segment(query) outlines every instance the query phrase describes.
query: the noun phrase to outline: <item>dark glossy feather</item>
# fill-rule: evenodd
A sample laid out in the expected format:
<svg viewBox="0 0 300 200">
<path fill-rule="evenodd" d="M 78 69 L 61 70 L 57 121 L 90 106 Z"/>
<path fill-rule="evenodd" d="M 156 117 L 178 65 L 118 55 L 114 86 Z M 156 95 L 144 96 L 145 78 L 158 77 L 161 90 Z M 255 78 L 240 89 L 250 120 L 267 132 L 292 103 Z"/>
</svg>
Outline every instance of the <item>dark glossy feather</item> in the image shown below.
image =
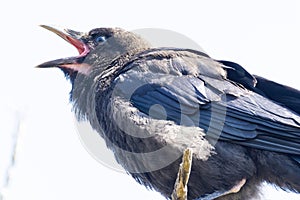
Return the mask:
<svg viewBox="0 0 300 200">
<path fill-rule="evenodd" d="M 151 110 L 152 117 L 158 119 L 162 118 L 173 121 L 177 124 L 188 126 L 197 126 L 202 128 L 207 131 L 207 138 L 215 138 L 249 147 L 282 153 L 290 154 L 296 156 L 300 155 L 300 117 L 294 112 L 281 105 L 282 101 L 277 103 L 255 92 L 250 91 L 244 88 L 255 87 L 256 79 L 242 68 L 238 68 L 238 72 L 234 74 L 230 72 L 226 78 L 223 65 L 204 57 L 191 54 L 184 56 L 160 59 L 148 59 L 149 54 L 141 58 L 137 61 L 130 64 L 129 68 L 133 68 L 126 73 L 131 80 L 138 79 L 144 82 L 143 86 L 136 90 L 131 97 L 132 104 L 142 112 L 148 115 L 153 105 L 158 105 L 165 109 Z M 147 70 L 147 78 L 142 74 Z M 263 79 L 259 78 L 260 85 Z M 223 61 L 222 64 L 229 64 Z M 261 85 L 258 89 L 262 89 Z"/>
<path fill-rule="evenodd" d="M 279 104 L 288 108 L 300 114 L 300 91 L 285 85 L 281 84 L 275 82 L 262 77 L 256 75 L 252 75 L 246 71 L 243 67 L 236 63 L 228 61 L 218 61 L 225 65 L 225 68 L 228 74 L 228 78 L 236 82 L 242 84 L 246 88 L 251 90 L 279 103 Z"/>
</svg>

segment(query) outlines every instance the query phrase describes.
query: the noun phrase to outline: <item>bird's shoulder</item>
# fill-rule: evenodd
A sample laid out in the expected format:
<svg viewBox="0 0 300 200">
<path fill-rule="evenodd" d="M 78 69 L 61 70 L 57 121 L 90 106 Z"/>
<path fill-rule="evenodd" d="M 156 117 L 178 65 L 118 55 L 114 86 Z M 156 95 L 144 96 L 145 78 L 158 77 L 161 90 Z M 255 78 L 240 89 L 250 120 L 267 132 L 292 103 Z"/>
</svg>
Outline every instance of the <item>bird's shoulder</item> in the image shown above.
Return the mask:
<svg viewBox="0 0 300 200">
<path fill-rule="evenodd" d="M 194 76 L 203 75 L 218 79 L 222 79 L 226 77 L 226 71 L 223 64 L 216 61 L 210 58 L 207 54 L 203 52 L 190 49 L 172 48 L 152 48 L 145 51 L 138 53 L 121 69 L 119 74 L 126 72 L 124 71 L 133 70 L 143 72 L 147 71 L 149 73 L 163 74 L 179 76 L 186 76 L 184 75 Z"/>
</svg>

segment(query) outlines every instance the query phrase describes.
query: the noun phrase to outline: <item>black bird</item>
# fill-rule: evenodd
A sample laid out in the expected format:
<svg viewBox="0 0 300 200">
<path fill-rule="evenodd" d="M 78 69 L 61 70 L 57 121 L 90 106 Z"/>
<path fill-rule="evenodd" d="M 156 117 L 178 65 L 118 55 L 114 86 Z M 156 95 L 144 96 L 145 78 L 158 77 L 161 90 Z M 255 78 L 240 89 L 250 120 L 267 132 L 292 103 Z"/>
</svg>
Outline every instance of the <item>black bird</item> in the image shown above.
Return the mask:
<svg viewBox="0 0 300 200">
<path fill-rule="evenodd" d="M 300 189 L 300 91 L 251 74 L 238 64 L 227 61 L 216 61 L 203 52 L 188 49 L 170 48 L 152 48 L 146 41 L 136 34 L 117 28 L 98 28 L 85 33 L 68 30 L 62 32 L 48 26 L 41 26 L 59 35 L 79 50 L 79 56 L 60 59 L 43 63 L 39 68 L 58 67 L 63 71 L 72 84 L 70 99 L 73 103 L 75 112 L 78 118 L 88 120 L 93 128 L 104 138 L 108 147 L 113 151 L 117 161 L 128 171 L 135 180 L 149 188 L 157 189 L 165 198 L 170 198 L 184 149 L 189 148 L 193 150 L 193 162 L 188 187 L 188 199 L 245 199 L 258 198 L 260 184 L 264 181 L 274 184 L 284 189 L 299 193 Z"/>
</svg>

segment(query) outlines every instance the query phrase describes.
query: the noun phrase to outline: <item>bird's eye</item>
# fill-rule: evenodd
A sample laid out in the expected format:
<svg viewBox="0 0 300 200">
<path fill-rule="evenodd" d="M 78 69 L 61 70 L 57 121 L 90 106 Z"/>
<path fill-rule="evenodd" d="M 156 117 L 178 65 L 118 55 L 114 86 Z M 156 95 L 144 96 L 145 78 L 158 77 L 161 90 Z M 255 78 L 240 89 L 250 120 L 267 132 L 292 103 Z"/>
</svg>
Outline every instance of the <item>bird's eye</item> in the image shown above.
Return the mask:
<svg viewBox="0 0 300 200">
<path fill-rule="evenodd" d="M 103 42 L 107 39 L 106 38 L 105 36 L 100 36 L 96 37 L 95 41 L 98 43 Z"/>
</svg>

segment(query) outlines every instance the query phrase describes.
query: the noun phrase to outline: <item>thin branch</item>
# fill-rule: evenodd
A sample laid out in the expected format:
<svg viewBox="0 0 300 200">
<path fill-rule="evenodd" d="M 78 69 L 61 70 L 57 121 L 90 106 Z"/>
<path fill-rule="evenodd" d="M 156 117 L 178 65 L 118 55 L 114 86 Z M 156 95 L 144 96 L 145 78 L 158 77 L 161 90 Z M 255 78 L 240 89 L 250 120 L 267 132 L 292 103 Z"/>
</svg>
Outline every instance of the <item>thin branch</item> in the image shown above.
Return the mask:
<svg viewBox="0 0 300 200">
<path fill-rule="evenodd" d="M 0 200 L 4 200 L 5 198 L 5 194 L 4 196 L 3 192 L 9 185 L 11 181 L 11 172 L 15 165 L 17 150 L 18 145 L 20 141 L 19 142 L 19 138 L 21 130 L 22 119 L 23 117 L 20 112 L 17 111 L 15 114 L 15 124 L 14 129 L 12 132 L 12 137 L 11 152 L 10 161 L 5 171 L 5 177 L 4 182 L 0 187 Z"/>
<path fill-rule="evenodd" d="M 191 170 L 192 162 L 192 150 L 188 148 L 184 151 L 183 155 L 182 162 L 180 165 L 179 170 L 177 176 L 176 182 L 175 183 L 173 192 L 171 198 L 172 196 L 172 200 L 187 200 L 187 194 L 188 190 L 187 186 Z"/>
</svg>

